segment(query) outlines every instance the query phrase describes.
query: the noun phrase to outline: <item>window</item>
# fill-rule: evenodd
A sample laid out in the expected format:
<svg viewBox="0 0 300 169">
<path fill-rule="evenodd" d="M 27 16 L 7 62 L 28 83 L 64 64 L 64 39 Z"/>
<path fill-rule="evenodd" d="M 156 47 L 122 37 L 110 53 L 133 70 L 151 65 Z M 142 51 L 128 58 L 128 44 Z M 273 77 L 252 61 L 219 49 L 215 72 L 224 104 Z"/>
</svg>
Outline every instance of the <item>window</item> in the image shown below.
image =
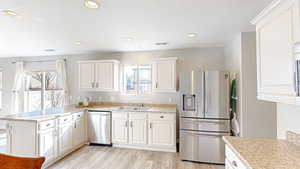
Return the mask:
<svg viewBox="0 0 300 169">
<path fill-rule="evenodd" d="M 152 87 L 152 66 L 150 65 L 123 65 L 122 79 L 123 93 L 128 94 L 136 95 L 139 94 L 144 94 L 151 93 Z"/>
<path fill-rule="evenodd" d="M 61 89 L 57 88 L 57 73 L 55 72 L 28 72 L 27 74 L 26 72 L 25 83 L 25 91 L 24 95 L 25 99 L 25 110 L 28 111 L 33 111 L 46 109 L 51 108 L 59 108 L 63 107 L 64 97 L 64 93 L 63 89 Z"/>
</svg>

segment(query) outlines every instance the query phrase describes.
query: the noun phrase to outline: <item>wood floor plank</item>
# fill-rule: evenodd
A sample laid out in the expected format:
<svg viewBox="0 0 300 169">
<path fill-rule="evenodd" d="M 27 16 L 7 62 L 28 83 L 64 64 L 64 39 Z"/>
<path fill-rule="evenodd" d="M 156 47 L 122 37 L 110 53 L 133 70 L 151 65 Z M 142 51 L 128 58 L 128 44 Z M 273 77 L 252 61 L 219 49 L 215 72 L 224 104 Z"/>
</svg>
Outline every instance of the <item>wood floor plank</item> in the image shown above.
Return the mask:
<svg viewBox="0 0 300 169">
<path fill-rule="evenodd" d="M 178 153 L 157 152 L 153 151 L 140 150 L 130 149 L 125 149 L 108 147 L 96 146 L 84 146 L 84 147 L 72 153 L 48 168 L 49 169 L 224 169 L 224 166 L 220 165 L 212 165 L 206 164 L 181 161 L 179 157 Z"/>
</svg>

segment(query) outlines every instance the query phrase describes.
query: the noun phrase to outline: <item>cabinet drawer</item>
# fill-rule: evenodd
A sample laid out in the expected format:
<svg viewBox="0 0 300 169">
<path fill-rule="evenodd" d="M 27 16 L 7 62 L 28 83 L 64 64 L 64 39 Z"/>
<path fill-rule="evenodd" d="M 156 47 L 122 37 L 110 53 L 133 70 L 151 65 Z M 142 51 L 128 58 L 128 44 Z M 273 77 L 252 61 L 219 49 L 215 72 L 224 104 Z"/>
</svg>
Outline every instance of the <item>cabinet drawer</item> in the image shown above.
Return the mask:
<svg viewBox="0 0 300 169">
<path fill-rule="evenodd" d="M 112 118 L 115 119 L 117 118 L 122 119 L 127 119 L 127 117 L 128 113 L 126 112 L 112 112 Z"/>
<path fill-rule="evenodd" d="M 130 113 L 129 114 L 129 118 L 132 119 L 142 119 L 142 120 L 147 118 L 147 114 L 142 112 L 132 112 Z"/>
<path fill-rule="evenodd" d="M 247 169 L 240 159 L 236 156 L 234 152 L 226 145 L 226 149 L 225 151 L 227 163 L 230 164 L 231 168 L 234 169 Z"/>
<path fill-rule="evenodd" d="M 175 114 L 161 113 L 150 113 L 148 114 L 149 120 L 162 120 L 175 121 L 176 119 L 176 118 Z"/>
<path fill-rule="evenodd" d="M 39 122 L 38 128 L 40 129 L 38 130 L 43 130 L 53 128 L 55 127 L 55 120 L 49 120 L 45 121 Z"/>
<path fill-rule="evenodd" d="M 68 115 L 68 116 L 59 117 L 59 124 L 61 125 L 66 124 L 72 122 L 72 115 Z"/>
<path fill-rule="evenodd" d="M 73 120 L 77 120 L 83 118 L 84 118 L 84 112 L 77 112 L 79 113 L 75 113 L 72 115 L 73 119 Z"/>
</svg>

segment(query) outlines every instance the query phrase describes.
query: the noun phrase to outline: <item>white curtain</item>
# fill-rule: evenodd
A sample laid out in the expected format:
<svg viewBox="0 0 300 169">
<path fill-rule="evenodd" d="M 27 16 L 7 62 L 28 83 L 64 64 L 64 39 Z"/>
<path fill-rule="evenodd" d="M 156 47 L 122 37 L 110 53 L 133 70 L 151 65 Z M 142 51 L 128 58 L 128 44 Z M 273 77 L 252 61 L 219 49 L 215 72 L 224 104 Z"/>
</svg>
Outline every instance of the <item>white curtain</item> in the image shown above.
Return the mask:
<svg viewBox="0 0 300 169">
<path fill-rule="evenodd" d="M 11 107 L 12 113 L 20 113 L 23 111 L 22 109 L 24 101 L 23 98 L 22 94 L 22 90 L 24 74 L 24 63 L 22 62 L 16 62 L 15 65 L 15 72 L 14 83 L 12 89 L 12 109 Z"/>
<path fill-rule="evenodd" d="M 60 88 L 64 90 L 64 103 L 65 105 L 69 104 L 70 100 L 69 102 L 69 92 L 67 76 L 67 72 L 66 61 L 64 60 L 57 60 L 56 63 L 56 68 L 58 75 L 58 79 L 57 79 L 58 81 L 57 86 L 58 84 L 58 88 Z"/>
</svg>

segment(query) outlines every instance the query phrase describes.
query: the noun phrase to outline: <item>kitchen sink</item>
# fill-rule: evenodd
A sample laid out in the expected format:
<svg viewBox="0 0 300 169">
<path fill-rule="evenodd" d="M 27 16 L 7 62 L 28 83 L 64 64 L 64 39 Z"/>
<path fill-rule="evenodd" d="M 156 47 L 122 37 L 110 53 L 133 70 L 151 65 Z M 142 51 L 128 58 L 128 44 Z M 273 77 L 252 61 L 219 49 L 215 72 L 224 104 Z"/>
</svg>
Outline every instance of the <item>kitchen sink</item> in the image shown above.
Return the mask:
<svg viewBox="0 0 300 169">
<path fill-rule="evenodd" d="M 146 111 L 152 108 L 148 107 L 144 107 L 136 106 L 121 106 L 117 108 L 120 110 L 124 110 L 133 111 Z"/>
</svg>

